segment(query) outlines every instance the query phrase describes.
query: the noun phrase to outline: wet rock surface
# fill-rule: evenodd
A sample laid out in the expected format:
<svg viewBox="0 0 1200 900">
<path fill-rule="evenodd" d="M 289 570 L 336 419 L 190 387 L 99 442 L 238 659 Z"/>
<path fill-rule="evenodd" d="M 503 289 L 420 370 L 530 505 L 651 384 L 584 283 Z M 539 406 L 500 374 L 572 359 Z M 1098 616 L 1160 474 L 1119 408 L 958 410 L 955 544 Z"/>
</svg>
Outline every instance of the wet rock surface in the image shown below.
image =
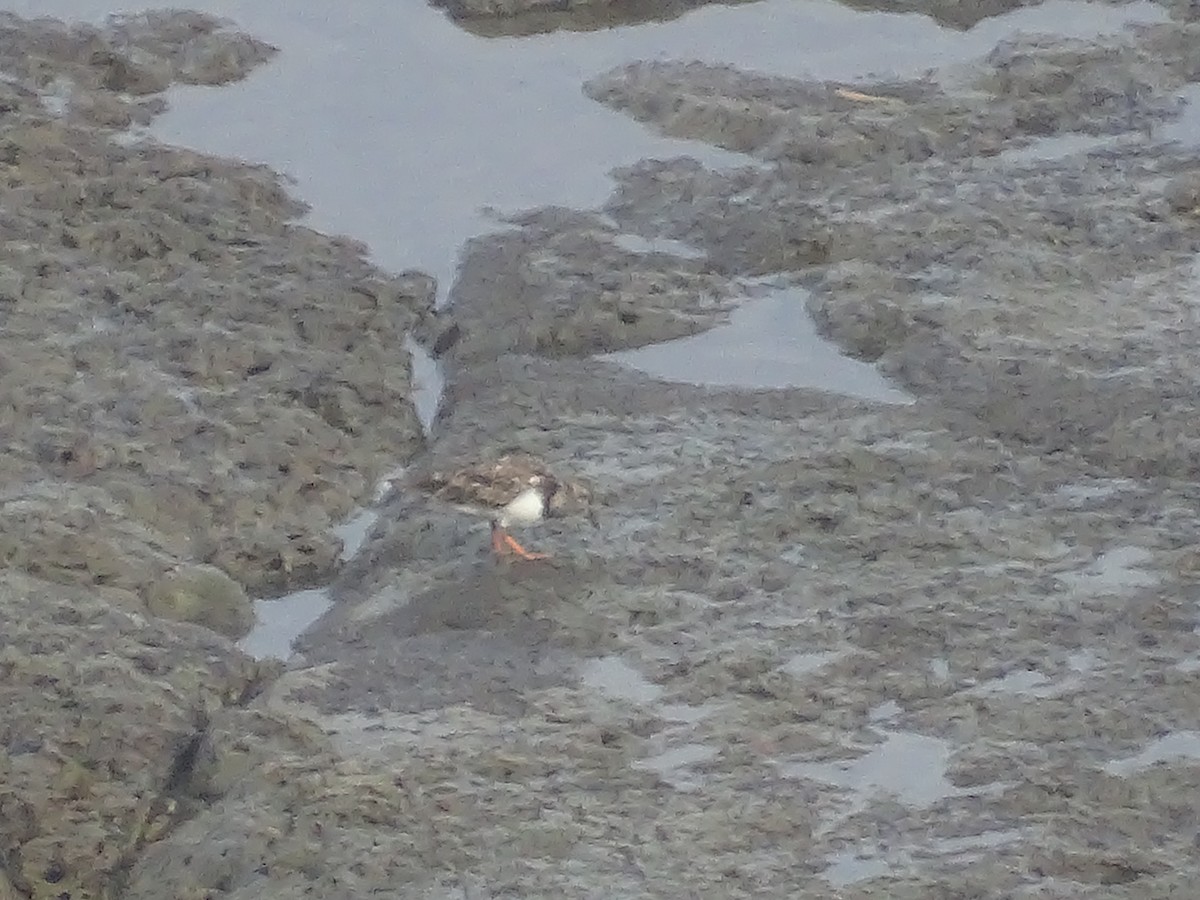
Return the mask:
<svg viewBox="0 0 1200 900">
<path fill-rule="evenodd" d="M 644 164 L 628 172 L 626 191 L 688 197 L 689 202 L 645 210 L 619 196 L 608 212 L 626 227 L 709 247 L 713 208 L 722 208 L 722 231 L 738 228 L 730 220 L 767 221 L 780 231 L 806 226 L 811 216 L 793 211 L 801 199 L 827 216 L 829 265 L 823 267 L 809 307 L 825 332 L 858 356 L 875 361 L 908 386 L 978 416 L 996 435 L 1056 452 L 1079 452 L 1118 473 L 1186 476 L 1196 469 L 1195 449 L 1186 431 L 1193 381 L 1184 362 L 1194 318 L 1182 300 L 1198 244 L 1187 194 L 1195 159 L 1156 137 L 1189 77 L 1189 55 L 1167 52 L 1188 29 L 1172 25 L 1139 29 L 1117 44 L 1030 40 L 1002 45 L 962 82 L 996 100 L 968 110 L 961 96 L 931 84 L 859 86 L 863 99 L 847 99 L 836 85 L 782 85 L 776 98 L 761 78 L 696 65 L 645 64 L 606 75 L 590 86 L 593 95 L 642 115 L 671 133 L 729 143 L 722 135 L 746 132 L 725 113 L 753 93 L 777 121 L 769 134 L 749 136 L 740 148 L 779 165 L 728 181 L 690 164 Z M 1102 135 L 1145 128 L 1149 138 L 1042 161 L 1028 141 L 1067 130 Z M 819 159 L 794 155 L 797 132 L 825 148 Z M 1053 127 L 1032 129 L 1028 103 L 1040 104 Z M 898 134 L 934 131 L 946 138 L 895 143 Z M 657 117 L 636 98 L 655 97 L 673 113 Z M 839 110 L 811 112 L 821 96 L 832 97 Z M 858 177 L 852 187 L 834 173 L 850 168 Z M 823 180 L 805 192 L 802 186 L 816 168 Z M 866 133 L 884 134 L 887 140 L 864 143 Z"/>
<path fill-rule="evenodd" d="M 112 590 L 58 585 L 8 570 L 0 574 L 0 596 L 5 614 L 4 638 L 0 645 L 0 686 L 5 712 L 0 729 L 0 844 L 4 849 L 4 870 L 15 897 L 107 897 L 143 851 L 192 815 L 200 801 L 185 788 L 194 767 L 195 751 L 213 714 L 244 706 L 262 686 L 270 669 L 247 658 L 207 629 L 158 622 L 123 611 Z"/>
<path fill-rule="evenodd" d="M 85 97 L 118 95 L 97 90 L 85 62 L 116 47 L 161 64 L 164 78 L 194 80 L 209 54 L 222 55 L 214 23 L 202 16 L 165 14 L 118 21 L 105 31 L 40 23 L 10 32 L 7 45 L 30 73 L 23 83 L 6 83 L 3 232 L 8 250 L 0 270 L 0 392 L 3 423 L 5 508 L 0 526 L 7 565 L 66 582 L 112 584 L 144 594 L 177 562 L 193 560 L 214 565 L 258 595 L 327 577 L 340 547 L 327 530 L 364 497 L 383 466 L 412 453 L 421 443 L 420 427 L 412 407 L 404 333 L 432 301 L 432 286 L 423 275 L 384 276 L 363 260 L 364 247 L 293 224 L 303 207 L 288 196 L 276 174 L 152 144 L 119 145 L 106 132 L 75 121 L 73 99 L 62 116 L 51 115 L 40 95 L 48 65 Z M 237 49 L 256 44 L 243 36 L 230 39 L 233 57 L 250 64 Z M 113 547 L 112 527 L 138 533 Z M 237 77 L 246 67 L 239 63 L 222 77 Z"/>
<path fill-rule="evenodd" d="M 426 319 L 425 329 L 442 329 L 428 338 L 447 364 L 471 368 L 505 353 L 523 353 L 557 357 L 584 357 L 600 352 L 626 349 L 698 333 L 717 323 L 736 303 L 737 285 L 705 260 L 664 253 L 647 255 L 621 247 L 619 230 L 603 216 L 552 209 L 513 219 L 516 229 L 470 242 L 454 290 L 453 315 Z M 503 319 L 495 315 L 498 302 L 507 310 Z"/>
<path fill-rule="evenodd" d="M 464 27 L 475 33 L 486 36 L 507 36 L 540 34 L 555 31 L 585 31 L 651 22 L 669 21 L 715 0 L 434 0 L 433 5 L 441 8 Z M 748 0 L 725 0 L 725 6 Z"/>
<path fill-rule="evenodd" d="M 341 546 L 328 529 L 368 495 L 378 474 L 421 446 L 403 336 L 433 300 L 432 284 L 422 274 L 385 275 L 364 262 L 364 247 L 295 225 L 302 210 L 273 172 L 147 143 L 116 142 L 111 128 L 145 120 L 161 108 L 160 92 L 172 82 L 215 84 L 239 78 L 272 49 L 203 15 L 152 12 L 94 28 L 4 17 L 0 25 L 0 108 L 0 197 L 0 534 L 0 683 L 4 713 L 0 720 L 0 892 L 9 897 L 119 897 L 142 854 L 225 793 L 240 758 L 248 771 L 300 749 L 307 765 L 323 745 L 320 730 L 243 709 L 270 674 L 215 633 L 239 637 L 253 621 L 249 597 L 329 577 Z"/>
<path fill-rule="evenodd" d="M 69 25 L 47 18 L 28 21 L 6 12 L 0 12 L 0 67 L 27 88 L 46 93 L 50 106 L 61 108 L 71 120 L 112 127 L 126 127 L 135 123 L 143 124 L 163 107 L 157 96 L 173 83 L 218 85 L 237 80 L 273 55 L 276 48 L 235 30 L 228 22 L 197 13 L 169 10 L 110 17 L 105 27 L 79 24 Z"/>
<path fill-rule="evenodd" d="M 1195 456 L 1187 428 L 1197 371 L 1185 358 L 1192 343 L 1192 150 L 1166 142 L 1191 72 L 1175 25 L 1093 42 L 1022 38 L 940 81 L 852 86 L 791 82 L 693 64 L 645 63 L 602 76 L 588 92 L 678 136 L 703 139 L 757 156 L 763 165 L 718 173 L 689 160 L 646 161 L 621 172 L 603 216 L 544 210 L 474 244 L 440 327 L 450 386 L 430 453 L 436 460 L 526 450 L 599 485 L 599 523 L 555 518 L 535 531 L 551 562 L 492 564 L 485 530 L 402 489 L 389 502 L 365 550 L 334 583 L 339 607 L 301 641 L 302 661 L 276 684 L 272 699 L 333 723 L 344 751 L 393 765 L 438 747 L 453 754 L 481 836 L 506 827 L 495 793 L 510 776 L 576 829 L 569 848 L 531 842 L 500 866 L 474 854 L 464 873 L 442 873 L 457 890 L 584 896 L 598 883 L 620 896 L 988 896 L 1034 891 L 1049 896 L 1166 896 L 1195 884 L 1194 838 L 1162 786 L 1195 785 L 1196 719 Z M 817 324 L 851 353 L 876 362 L 920 399 L 910 407 L 885 407 L 802 391 L 727 391 L 651 381 L 586 355 L 668 338 L 660 310 L 698 314 L 630 272 L 702 273 L 718 301 L 698 322 L 708 328 L 765 276 L 806 286 Z M 619 306 L 661 317 L 624 322 L 606 306 L 603 278 L 616 272 Z M 1057 155 L 1048 136 L 1095 140 Z"/>
<path fill-rule="evenodd" d="M 1196 150 L 1168 139 L 1192 70 L 1190 25 L 1171 24 L 1092 43 L 1024 38 L 936 81 L 852 86 L 788 81 L 693 64 L 641 63 L 597 78 L 588 92 L 664 130 L 747 152 L 745 169 L 713 172 L 690 160 L 647 161 L 622 171 L 602 211 L 534 210 L 470 245 L 449 309 L 431 315 L 427 279 L 369 271 L 358 249 L 288 223 L 297 210 L 271 174 L 159 148 L 148 157 L 179 177 L 146 174 L 131 202 L 148 232 L 108 218 L 106 201 L 72 221 L 57 198 L 9 220 L 29 236 L 10 266 L 0 386 L 6 392 L 3 608 L 20 627 L 0 641 L 0 689 L 12 689 L 0 787 L 7 879 L 24 896 L 190 896 L 897 897 L 1178 897 L 1195 893 L 1200 742 L 1195 367 Z M 558 516 L 519 534 L 549 561 L 494 561 L 484 523 L 436 503 L 398 477 L 362 550 L 336 572 L 333 610 L 302 638 L 285 671 L 254 665 L 206 629 L 146 617 L 145 604 L 182 609 L 211 565 L 253 591 L 288 586 L 332 572 L 338 546 L 327 527 L 365 498 L 387 462 L 412 461 L 413 472 L 511 452 L 530 453 L 591 487 L 593 513 Z M 712 329 L 763 282 L 808 290 L 808 313 L 848 352 L 876 362 L 917 398 L 887 406 L 809 390 L 732 390 L 656 381 L 594 356 Z M 54 166 L 103 167 L 115 185 L 136 162 L 97 133 L 39 113 L 36 96 L 12 91 L 41 148 L 7 189 L 51 196 Z M 420 455 L 400 337 L 411 327 L 440 353 L 449 382 L 442 412 Z"/>
</svg>

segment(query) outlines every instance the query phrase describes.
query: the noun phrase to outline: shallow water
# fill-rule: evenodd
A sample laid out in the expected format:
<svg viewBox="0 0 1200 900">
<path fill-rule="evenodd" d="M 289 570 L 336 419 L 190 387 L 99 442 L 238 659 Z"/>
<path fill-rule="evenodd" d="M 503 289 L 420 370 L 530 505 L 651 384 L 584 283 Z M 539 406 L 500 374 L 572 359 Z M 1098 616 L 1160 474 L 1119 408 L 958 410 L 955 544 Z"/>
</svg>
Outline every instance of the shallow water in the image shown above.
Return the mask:
<svg viewBox="0 0 1200 900">
<path fill-rule="evenodd" d="M 910 732 L 878 730 L 883 742 L 857 758 L 831 763 L 793 763 L 783 766 L 782 771 L 786 776 L 814 780 L 842 787 L 857 795 L 851 807 L 860 808 L 872 797 L 889 796 L 901 804 L 918 808 L 930 806 L 937 801 L 963 792 L 944 776 L 953 747 L 942 739 Z"/>
<path fill-rule="evenodd" d="M 292 653 L 292 645 L 296 638 L 331 607 L 332 599 L 326 587 L 295 592 L 274 600 L 263 600 L 255 602 L 256 623 L 251 632 L 238 643 L 240 649 L 257 659 L 272 658 L 286 660 Z"/>
<path fill-rule="evenodd" d="M 1110 761 L 1104 768 L 1108 773 L 1121 776 L 1129 776 L 1156 764 L 1200 760 L 1200 732 L 1192 731 L 1178 731 L 1169 733 L 1152 741 L 1139 753 L 1127 758 Z"/>
<path fill-rule="evenodd" d="M 1071 156 L 1088 154 L 1103 149 L 1118 149 L 1139 142 L 1140 138 L 1127 135 L 1091 135 L 1076 133 L 1069 133 L 1032 140 L 1027 146 L 1005 150 L 995 156 L 995 162 L 999 165 L 1026 164 L 1036 164 L 1064 159 Z"/>
<path fill-rule="evenodd" d="M 1008 693 L 1019 694 L 1029 693 L 1039 696 L 1039 691 L 1050 683 L 1050 679 L 1043 673 L 1037 670 L 1024 669 L 1012 671 L 1003 676 L 988 680 L 974 687 L 971 692 L 978 694 L 1004 694 Z"/>
<path fill-rule="evenodd" d="M 631 233 L 623 232 L 616 235 L 612 243 L 627 252 L 646 255 L 655 254 L 662 254 L 684 259 L 691 259 L 702 258 L 706 256 L 706 251 L 682 241 L 666 238 L 658 238 L 650 239 Z"/>
<path fill-rule="evenodd" d="M 1017 843 L 1027 835 L 1022 829 L 1011 828 L 990 830 L 958 837 L 937 839 L 908 847 L 860 845 L 831 854 L 826 857 L 827 864 L 821 875 L 832 884 L 841 887 L 884 875 L 914 868 L 914 861 L 941 857 L 961 865 L 984 857 L 998 848 Z"/>
<path fill-rule="evenodd" d="M 333 533 L 341 539 L 343 546 L 338 558 L 342 561 L 346 561 L 353 558 L 365 544 L 370 531 L 379 516 L 374 509 L 361 509 L 352 515 L 340 525 L 332 529 Z"/>
<path fill-rule="evenodd" d="M 1179 117 L 1155 130 L 1153 137 L 1158 140 L 1179 143 L 1189 147 L 1200 147 L 1200 85 L 1190 84 L 1178 94 L 1182 106 Z"/>
<path fill-rule="evenodd" d="M 619 656 L 607 656 L 588 660 L 583 666 L 580 673 L 583 686 L 608 699 L 628 702 L 636 704 L 648 704 L 658 699 L 662 693 L 662 689 L 649 681 L 637 670 Z"/>
<path fill-rule="evenodd" d="M 874 366 L 848 357 L 834 343 L 821 337 L 805 306 L 806 292 L 795 287 L 771 291 L 766 296 L 748 300 L 731 314 L 729 322 L 701 334 L 601 357 L 666 380 L 753 389 L 790 388 L 813 388 L 879 402 L 903 404 L 912 402 L 912 397 L 889 382 Z"/>
<path fill-rule="evenodd" d="M 290 658 L 294 641 L 332 607 L 332 600 L 327 587 L 296 591 L 277 598 L 256 600 L 254 604 L 256 620 L 255 627 L 237 644 L 243 651 L 257 658 L 276 658 L 285 660 Z M 346 561 L 354 558 L 364 545 L 379 515 L 376 507 L 390 488 L 392 480 L 403 474 L 404 468 L 397 468 L 386 474 L 376 486 L 373 506 L 353 512 L 343 523 L 331 530 L 344 542 L 339 559 Z"/>
<path fill-rule="evenodd" d="M 825 0 L 769 0 L 751 5 L 702 7 L 674 21 L 589 32 L 487 40 L 464 32 L 421 0 L 350 0 L 336 5 L 303 0 L 281 5 L 239 0 L 192 0 L 186 6 L 225 17 L 281 49 L 281 54 L 240 83 L 219 88 L 179 87 L 169 92 L 170 111 L 155 121 L 150 135 L 198 150 L 268 164 L 294 178 L 294 193 L 313 206 L 307 222 L 320 230 L 345 233 L 368 243 L 375 262 L 393 271 L 417 267 L 436 275 L 445 297 L 464 240 L 497 227 L 489 208 L 505 211 L 551 204 L 597 208 L 612 190 L 608 170 L 650 156 L 691 155 L 713 166 L 742 165 L 750 160 L 697 142 L 669 139 L 583 96 L 582 82 L 615 66 L 644 58 L 698 59 L 777 74 L 851 81 L 879 76 L 917 76 L 934 67 L 971 60 L 1018 31 L 1046 31 L 1082 37 L 1119 30 L 1128 21 L 1161 22 L 1166 14 L 1154 3 L 1136 2 L 1118 7 L 1057 0 L 982 22 L 965 33 L 942 28 L 924 16 L 855 11 Z M 810 386 L 891 402 L 907 402 L 873 367 L 847 359 L 816 335 L 798 292 L 788 291 L 751 301 L 735 312 L 729 325 L 704 335 L 627 354 L 621 361 L 665 377 L 753 387 Z M 312 591 L 258 604 L 260 624 L 242 644 L 256 654 L 286 655 L 291 642 L 328 604 L 322 591 Z M 0 0 L 0 7 L 22 15 L 98 20 L 110 12 L 135 12 L 162 4 L 83 0 Z M 429 428 L 441 389 L 436 365 L 418 354 L 414 359 L 418 411 Z M 373 520 L 365 513 L 342 527 L 348 557 L 360 546 Z M 688 255 L 690 247 L 651 244 L 645 248 Z M 1180 124 L 1176 140 L 1189 134 L 1190 119 Z"/>
<path fill-rule="evenodd" d="M 686 743 L 679 746 L 674 747 L 633 763 L 635 769 L 654 773 L 665 783 L 679 791 L 691 791 L 700 789 L 703 785 L 703 777 L 690 767 L 707 762 L 717 757 L 718 751 L 714 747 L 697 743 Z"/>
<path fill-rule="evenodd" d="M 410 336 L 405 342 L 412 359 L 413 393 L 413 402 L 426 437 L 430 435 L 439 408 L 445 385 L 444 377 L 437 361 Z"/>
<path fill-rule="evenodd" d="M 856 882 L 889 874 L 895 867 L 893 862 L 882 856 L 865 854 L 858 850 L 847 850 L 830 855 L 827 859 L 827 866 L 820 874 L 834 886 L 843 887 Z"/>
<path fill-rule="evenodd" d="M 1119 30 L 1127 21 L 1164 21 L 1163 9 L 1146 1 L 1114 6 L 1056 0 L 987 20 L 965 32 L 943 29 L 926 16 L 857 11 L 823 0 L 772 0 L 742 5 L 701 7 L 674 21 L 586 32 L 489 39 L 467 34 L 421 0 L 265 3 L 252 0 L 190 0 L 186 7 L 223 16 L 283 51 L 241 83 L 218 88 L 178 87 L 168 93 L 172 109 L 153 124 L 154 136 L 200 150 L 265 163 L 294 177 L 296 194 L 314 206 L 309 221 L 318 229 L 349 234 L 369 243 L 374 259 L 387 269 L 420 268 L 436 276 L 446 291 L 463 241 L 496 227 L 485 206 L 504 211 L 553 204 L 594 208 L 607 199 L 609 169 L 649 156 L 691 155 L 714 165 L 743 164 L 748 159 L 695 142 L 665 138 L 582 95 L 581 83 L 608 69 L 639 59 L 696 59 L 774 74 L 853 81 L 877 76 L 919 76 L 931 68 L 973 59 L 1019 31 L 1044 31 L 1083 37 Z M 0 6 L 19 14 L 98 19 L 110 12 L 156 8 L 162 4 L 83 0 L 0 0 Z"/>
<path fill-rule="evenodd" d="M 1160 580 L 1159 576 L 1141 566 L 1152 560 L 1152 554 L 1143 548 L 1132 546 L 1123 546 L 1110 549 L 1099 555 L 1088 565 L 1078 571 L 1060 574 L 1059 578 L 1075 594 L 1097 596 L 1115 594 L 1127 594 L 1138 588 L 1157 584 Z"/>
<path fill-rule="evenodd" d="M 1114 135 L 1094 135 L 1071 133 L 1036 139 L 1024 147 L 1002 151 L 996 158 L 998 164 L 1028 163 L 1033 164 L 1055 161 L 1074 156 L 1109 150 L 1127 150 L 1152 142 L 1177 143 L 1187 147 L 1200 146 L 1200 86 L 1190 85 L 1178 93 L 1179 113 L 1177 117 L 1142 133 L 1125 133 Z"/>
<path fill-rule="evenodd" d="M 800 678 L 821 669 L 844 656 L 845 651 L 817 651 L 813 652 L 798 652 L 790 658 L 781 666 L 781 670 L 794 677 Z"/>
</svg>

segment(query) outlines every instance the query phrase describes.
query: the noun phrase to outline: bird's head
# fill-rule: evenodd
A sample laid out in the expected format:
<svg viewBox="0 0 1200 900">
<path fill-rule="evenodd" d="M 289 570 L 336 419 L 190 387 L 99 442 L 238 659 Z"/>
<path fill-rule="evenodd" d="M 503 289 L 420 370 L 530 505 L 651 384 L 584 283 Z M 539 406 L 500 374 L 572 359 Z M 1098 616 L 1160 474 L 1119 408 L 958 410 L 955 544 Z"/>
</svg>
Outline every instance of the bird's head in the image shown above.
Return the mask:
<svg viewBox="0 0 1200 900">
<path fill-rule="evenodd" d="M 560 504 L 555 502 L 556 498 L 560 498 L 562 487 L 560 482 L 550 475 L 540 474 L 530 477 L 530 484 L 538 490 L 542 496 L 547 514 L 559 508 Z"/>
</svg>

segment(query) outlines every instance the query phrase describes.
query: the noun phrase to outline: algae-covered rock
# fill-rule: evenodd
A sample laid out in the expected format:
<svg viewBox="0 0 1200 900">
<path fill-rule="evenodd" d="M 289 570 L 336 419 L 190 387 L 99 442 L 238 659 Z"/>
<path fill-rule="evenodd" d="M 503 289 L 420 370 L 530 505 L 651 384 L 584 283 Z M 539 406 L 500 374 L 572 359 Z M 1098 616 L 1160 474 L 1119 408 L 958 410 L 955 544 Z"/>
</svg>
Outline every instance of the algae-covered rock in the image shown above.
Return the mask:
<svg viewBox="0 0 1200 900">
<path fill-rule="evenodd" d="M 412 378 L 404 334 L 434 297 L 433 281 L 413 272 L 390 276 L 369 265 L 362 245 L 302 228 L 292 221 L 305 210 L 273 171 L 163 146 L 118 145 L 97 124 L 125 125 L 152 116 L 160 89 L 177 80 L 214 83 L 241 76 L 271 51 L 213 18 L 187 12 L 113 18 L 100 28 L 0 16 L 0 68 L 12 77 L 0 87 L 5 126 L 0 156 L 12 243 L 0 275 L 0 488 L 0 563 L 56 582 L 116 587 L 144 597 L 174 565 L 214 564 L 253 594 L 281 593 L 332 574 L 340 544 L 328 531 L 369 495 L 376 477 L 421 446 L 421 428 L 409 396 Z M 242 626 L 238 616 L 214 624 L 232 635 Z M 57 105 L 41 101 L 50 90 L 62 94 Z M 171 607 L 159 586 L 155 602 Z"/>
<path fill-rule="evenodd" d="M 6 71 L 39 85 L 54 81 L 68 94 L 65 105 L 70 115 L 103 127 L 123 127 L 129 123 L 110 113 L 121 108 L 135 115 L 140 98 L 162 92 L 174 82 L 215 85 L 238 80 L 272 56 L 277 48 L 230 28 L 229 22 L 210 16 L 176 9 L 112 17 L 102 26 L 63 23 L 47 17 L 26 22 L 11 14 L 1 14 L 0 63 Z M 101 108 L 110 111 L 106 116 L 91 115 Z"/>
<path fill-rule="evenodd" d="M 151 613 L 161 617 L 204 626 L 231 638 L 238 638 L 246 634 L 253 624 L 254 616 L 252 602 L 241 585 L 217 568 L 209 566 L 191 566 L 168 575 L 151 588 L 147 597 L 147 607 Z"/>
<path fill-rule="evenodd" d="M 190 798 L 183 792 L 209 717 L 224 706 L 245 703 L 270 672 L 207 630 L 176 623 L 158 623 L 115 607 L 95 591 L 43 581 L 10 570 L 0 572 L 0 619 L 5 623 L 0 655 L 0 840 L 14 887 L 23 897 L 110 897 L 121 872 L 148 844 L 166 835 L 188 811 Z"/>
<path fill-rule="evenodd" d="M 666 22 L 684 15 L 691 10 L 708 4 L 714 0 L 433 0 L 433 5 L 442 8 L 461 26 L 470 32 L 489 37 L 539 34 L 557 31 L 588 31 L 613 28 L 650 22 Z M 747 1 L 743 0 L 725 0 L 726 4 Z"/>
<path fill-rule="evenodd" d="M 56 583 L 103 587 L 128 592 L 131 597 L 144 591 L 172 565 L 174 560 L 190 553 L 190 540 L 177 532 L 174 538 L 132 512 L 133 507 L 100 486 L 47 480 L 12 488 L 0 500 L 0 565 Z M 133 609 L 142 609 L 140 601 Z"/>
</svg>

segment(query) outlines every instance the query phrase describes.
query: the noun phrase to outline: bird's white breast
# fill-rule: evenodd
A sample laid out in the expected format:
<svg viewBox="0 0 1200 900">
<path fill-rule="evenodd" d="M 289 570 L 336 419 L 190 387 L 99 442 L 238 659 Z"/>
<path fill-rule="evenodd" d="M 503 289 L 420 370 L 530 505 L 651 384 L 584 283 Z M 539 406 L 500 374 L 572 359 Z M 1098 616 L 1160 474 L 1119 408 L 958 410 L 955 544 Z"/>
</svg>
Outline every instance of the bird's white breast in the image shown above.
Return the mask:
<svg viewBox="0 0 1200 900">
<path fill-rule="evenodd" d="M 541 491 L 535 487 L 530 487 L 520 493 L 503 508 L 500 520 L 501 525 L 528 523 L 539 521 L 542 517 L 544 509 L 544 501 Z"/>
</svg>

